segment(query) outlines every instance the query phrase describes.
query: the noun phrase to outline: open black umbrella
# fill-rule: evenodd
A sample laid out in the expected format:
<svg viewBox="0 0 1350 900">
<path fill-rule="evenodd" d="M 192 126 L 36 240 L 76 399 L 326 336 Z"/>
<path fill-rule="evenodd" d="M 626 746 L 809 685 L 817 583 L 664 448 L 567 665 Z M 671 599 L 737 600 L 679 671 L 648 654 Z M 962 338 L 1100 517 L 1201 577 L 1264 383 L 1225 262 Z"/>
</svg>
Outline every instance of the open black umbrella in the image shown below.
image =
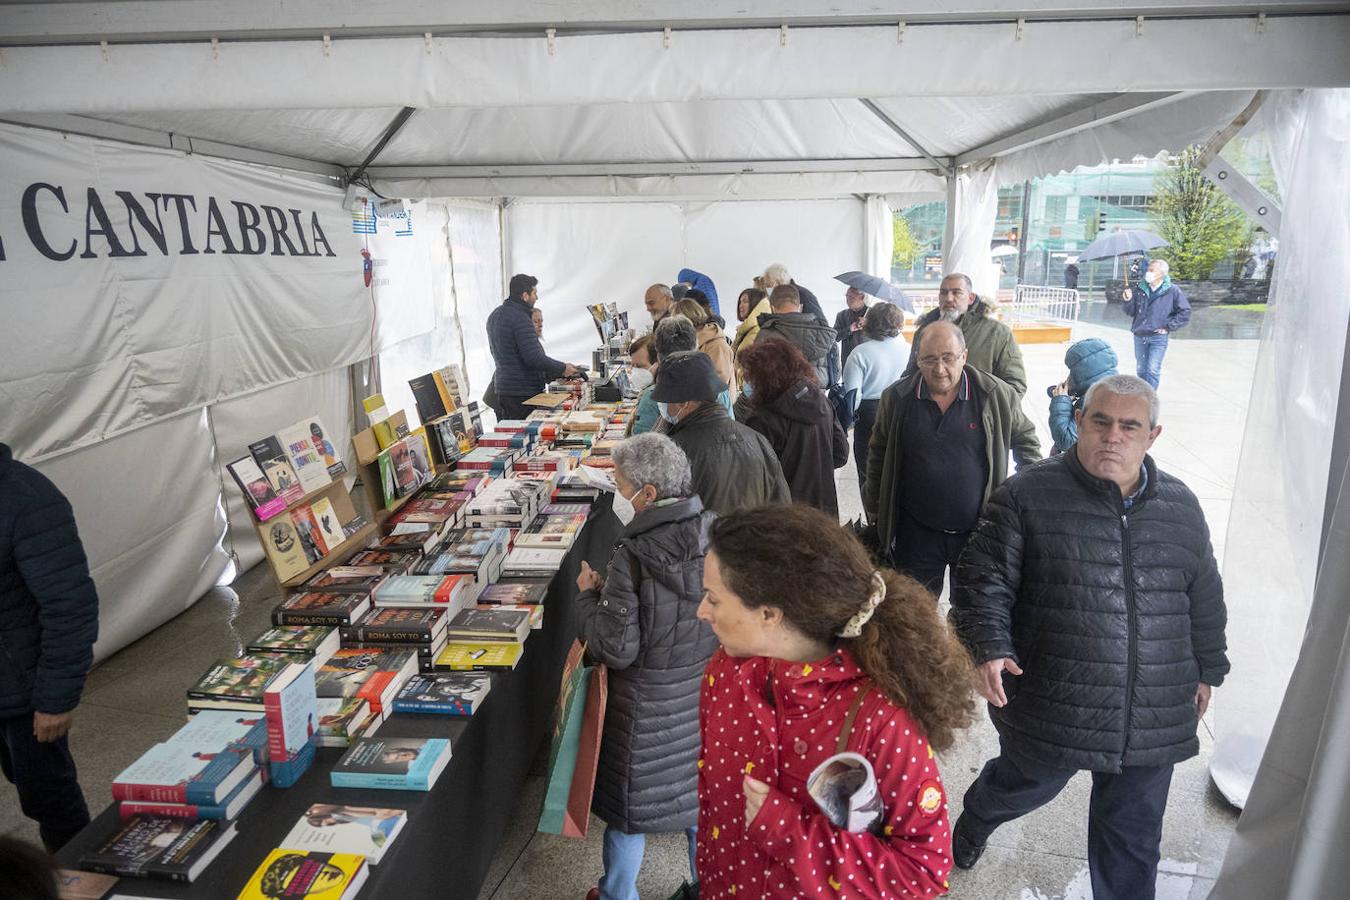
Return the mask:
<svg viewBox="0 0 1350 900">
<path fill-rule="evenodd" d="M 1077 254 L 1079 262 L 1097 259 L 1107 259 L 1128 254 L 1137 254 L 1156 247 L 1165 246 L 1169 243 L 1154 233 L 1140 229 L 1130 229 L 1105 235 L 1095 240 Z"/>
<path fill-rule="evenodd" d="M 882 278 L 858 271 L 851 271 L 834 276 L 836 280 L 871 296 L 894 303 L 910 313 L 915 312 L 911 301 L 903 291 Z"/>
</svg>

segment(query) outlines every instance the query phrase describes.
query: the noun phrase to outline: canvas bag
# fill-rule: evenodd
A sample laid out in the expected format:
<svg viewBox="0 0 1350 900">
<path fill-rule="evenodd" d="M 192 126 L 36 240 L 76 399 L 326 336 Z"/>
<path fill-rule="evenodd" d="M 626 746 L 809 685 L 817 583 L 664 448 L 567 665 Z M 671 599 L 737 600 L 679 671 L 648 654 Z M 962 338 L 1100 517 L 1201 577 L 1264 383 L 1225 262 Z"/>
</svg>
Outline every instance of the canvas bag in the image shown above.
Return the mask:
<svg viewBox="0 0 1350 900">
<path fill-rule="evenodd" d="M 597 770 L 607 699 L 607 670 L 601 665 L 588 666 L 584 664 L 584 645 L 575 640 L 564 664 L 559 701 L 559 714 L 550 752 L 549 772 L 544 805 L 537 831 L 582 839 L 586 837 Z"/>
</svg>

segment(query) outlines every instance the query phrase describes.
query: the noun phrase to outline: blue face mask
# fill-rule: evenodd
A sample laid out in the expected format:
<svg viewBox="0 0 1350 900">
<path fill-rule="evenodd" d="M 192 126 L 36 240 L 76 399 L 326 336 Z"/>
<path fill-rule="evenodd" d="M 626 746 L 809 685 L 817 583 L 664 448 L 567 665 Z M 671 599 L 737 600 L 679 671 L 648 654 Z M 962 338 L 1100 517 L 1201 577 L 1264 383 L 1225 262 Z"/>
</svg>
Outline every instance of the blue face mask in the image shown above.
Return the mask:
<svg viewBox="0 0 1350 900">
<path fill-rule="evenodd" d="M 748 382 L 742 382 L 742 389 L 743 393 L 746 398 L 751 398 L 753 394 L 753 390 L 752 385 Z"/>
<path fill-rule="evenodd" d="M 670 425 L 678 424 L 679 420 L 678 416 L 672 414 L 669 410 L 669 406 L 667 403 L 658 401 L 658 410 L 661 417 L 667 421 Z"/>
</svg>

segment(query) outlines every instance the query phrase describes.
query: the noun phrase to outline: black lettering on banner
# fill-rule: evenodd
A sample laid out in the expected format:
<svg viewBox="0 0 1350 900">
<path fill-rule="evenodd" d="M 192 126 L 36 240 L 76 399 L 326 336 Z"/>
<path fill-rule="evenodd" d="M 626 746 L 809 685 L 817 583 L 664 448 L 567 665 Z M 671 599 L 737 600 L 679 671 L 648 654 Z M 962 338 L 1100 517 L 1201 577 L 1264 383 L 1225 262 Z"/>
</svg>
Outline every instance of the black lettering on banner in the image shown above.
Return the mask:
<svg viewBox="0 0 1350 900">
<path fill-rule="evenodd" d="M 305 238 L 304 229 L 300 219 L 301 210 L 292 208 L 288 210 L 295 226 L 295 233 L 301 244 L 302 251 L 301 255 L 306 256 L 315 256 L 319 255 L 316 250 L 312 253 Z"/>
<path fill-rule="evenodd" d="M 267 238 L 259 227 L 261 220 L 258 210 L 250 204 L 238 201 L 230 201 L 237 210 L 241 237 L 241 248 L 239 252 L 250 255 L 260 255 L 266 251 L 267 245 Z M 256 240 L 256 246 L 250 239 L 251 234 Z"/>
<path fill-rule="evenodd" d="M 224 223 L 223 218 L 214 196 L 209 196 L 208 200 L 207 219 L 208 217 L 207 237 L 204 254 L 212 254 L 216 252 L 212 247 L 211 240 L 212 236 L 220 237 L 225 247 L 222 252 L 227 255 L 239 253 L 234 244 Z"/>
<path fill-rule="evenodd" d="M 144 251 L 134 253 L 127 251 L 119 239 L 96 190 L 91 186 L 87 191 L 87 201 L 85 231 L 85 249 L 81 255 L 82 259 L 97 258 L 97 254 L 92 249 L 92 236 L 100 235 L 107 241 L 109 248 L 109 257 L 116 258 L 145 255 Z M 98 228 L 93 227 L 93 219 L 97 219 Z"/>
<path fill-rule="evenodd" d="M 29 185 L 25 190 L 21 201 L 22 219 L 25 230 L 33 246 L 44 256 L 55 261 L 66 261 L 74 255 L 79 242 L 72 237 L 70 247 L 63 253 L 52 248 L 42 232 L 36 209 L 36 197 L 39 190 L 47 190 L 53 194 L 65 212 L 69 214 L 69 207 L 64 194 L 63 188 L 46 183 L 39 182 Z"/>
<path fill-rule="evenodd" d="M 182 247 L 179 255 L 195 255 L 199 252 L 193 242 L 185 205 L 190 203 L 194 213 L 197 208 L 195 196 L 185 194 L 161 194 L 160 200 L 166 212 L 172 199 L 176 207 L 179 221 Z"/>
<path fill-rule="evenodd" d="M 146 256 L 139 243 L 136 225 L 138 221 L 163 256 L 168 256 L 167 241 L 158 206 L 159 194 L 146 193 L 145 197 L 149 200 L 155 219 L 154 225 L 151 223 L 147 212 L 140 202 L 128 191 L 115 191 L 116 195 L 122 200 L 127 210 L 129 227 L 134 248 L 133 256 Z"/>
<path fill-rule="evenodd" d="M 311 240 L 314 246 L 315 251 L 314 255 L 318 255 L 318 249 L 321 242 L 327 257 L 335 257 L 336 255 L 331 248 L 321 228 L 317 212 L 313 212 L 311 220 Z"/>
<path fill-rule="evenodd" d="M 271 232 L 273 244 L 271 255 L 278 256 L 288 255 L 293 256 L 300 255 L 287 233 L 288 223 L 284 212 L 277 207 L 262 205 L 261 209 L 266 215 Z M 283 241 L 288 252 L 283 252 L 282 247 Z"/>
</svg>

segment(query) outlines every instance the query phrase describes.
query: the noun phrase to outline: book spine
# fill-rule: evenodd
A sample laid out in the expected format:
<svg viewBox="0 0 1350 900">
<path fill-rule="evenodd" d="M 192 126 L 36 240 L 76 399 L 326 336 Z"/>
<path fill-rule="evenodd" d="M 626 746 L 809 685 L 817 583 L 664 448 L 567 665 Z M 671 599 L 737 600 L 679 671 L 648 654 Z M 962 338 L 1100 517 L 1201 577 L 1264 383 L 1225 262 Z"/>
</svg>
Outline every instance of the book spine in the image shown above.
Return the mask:
<svg viewBox="0 0 1350 900">
<path fill-rule="evenodd" d="M 441 703 L 410 700 L 396 700 L 393 704 L 394 712 L 406 712 L 433 713 L 456 716 L 469 716 L 473 714 L 474 710 L 472 703 L 457 702 L 453 703 Z"/>
<path fill-rule="evenodd" d="M 188 804 L 187 785 L 151 785 L 114 782 L 111 786 L 112 799 L 119 801 L 134 801 L 155 803 Z"/>
<path fill-rule="evenodd" d="M 199 819 L 225 819 L 225 807 L 221 805 L 207 806 L 188 804 L 170 804 L 139 802 L 120 802 L 118 809 L 119 817 L 125 820 L 137 815 L 144 815 Z"/>
<path fill-rule="evenodd" d="M 285 762 L 288 758 L 285 746 L 285 725 L 280 693 L 275 691 L 267 691 L 264 696 L 264 714 L 267 727 L 267 752 L 269 760 L 277 762 Z"/>
<path fill-rule="evenodd" d="M 404 790 L 426 790 L 426 787 L 420 787 L 406 776 L 387 774 L 331 772 L 331 785 L 338 787 L 369 788 Z"/>
<path fill-rule="evenodd" d="M 313 613 L 278 610 L 273 614 L 273 622 L 277 625 L 301 625 L 342 626 L 352 624 L 349 614 L 323 613 Z"/>
<path fill-rule="evenodd" d="M 401 644 L 405 643 L 418 644 L 430 644 L 432 640 L 432 635 L 429 629 L 407 630 L 388 630 L 357 628 L 354 640 L 364 642 Z"/>
</svg>

